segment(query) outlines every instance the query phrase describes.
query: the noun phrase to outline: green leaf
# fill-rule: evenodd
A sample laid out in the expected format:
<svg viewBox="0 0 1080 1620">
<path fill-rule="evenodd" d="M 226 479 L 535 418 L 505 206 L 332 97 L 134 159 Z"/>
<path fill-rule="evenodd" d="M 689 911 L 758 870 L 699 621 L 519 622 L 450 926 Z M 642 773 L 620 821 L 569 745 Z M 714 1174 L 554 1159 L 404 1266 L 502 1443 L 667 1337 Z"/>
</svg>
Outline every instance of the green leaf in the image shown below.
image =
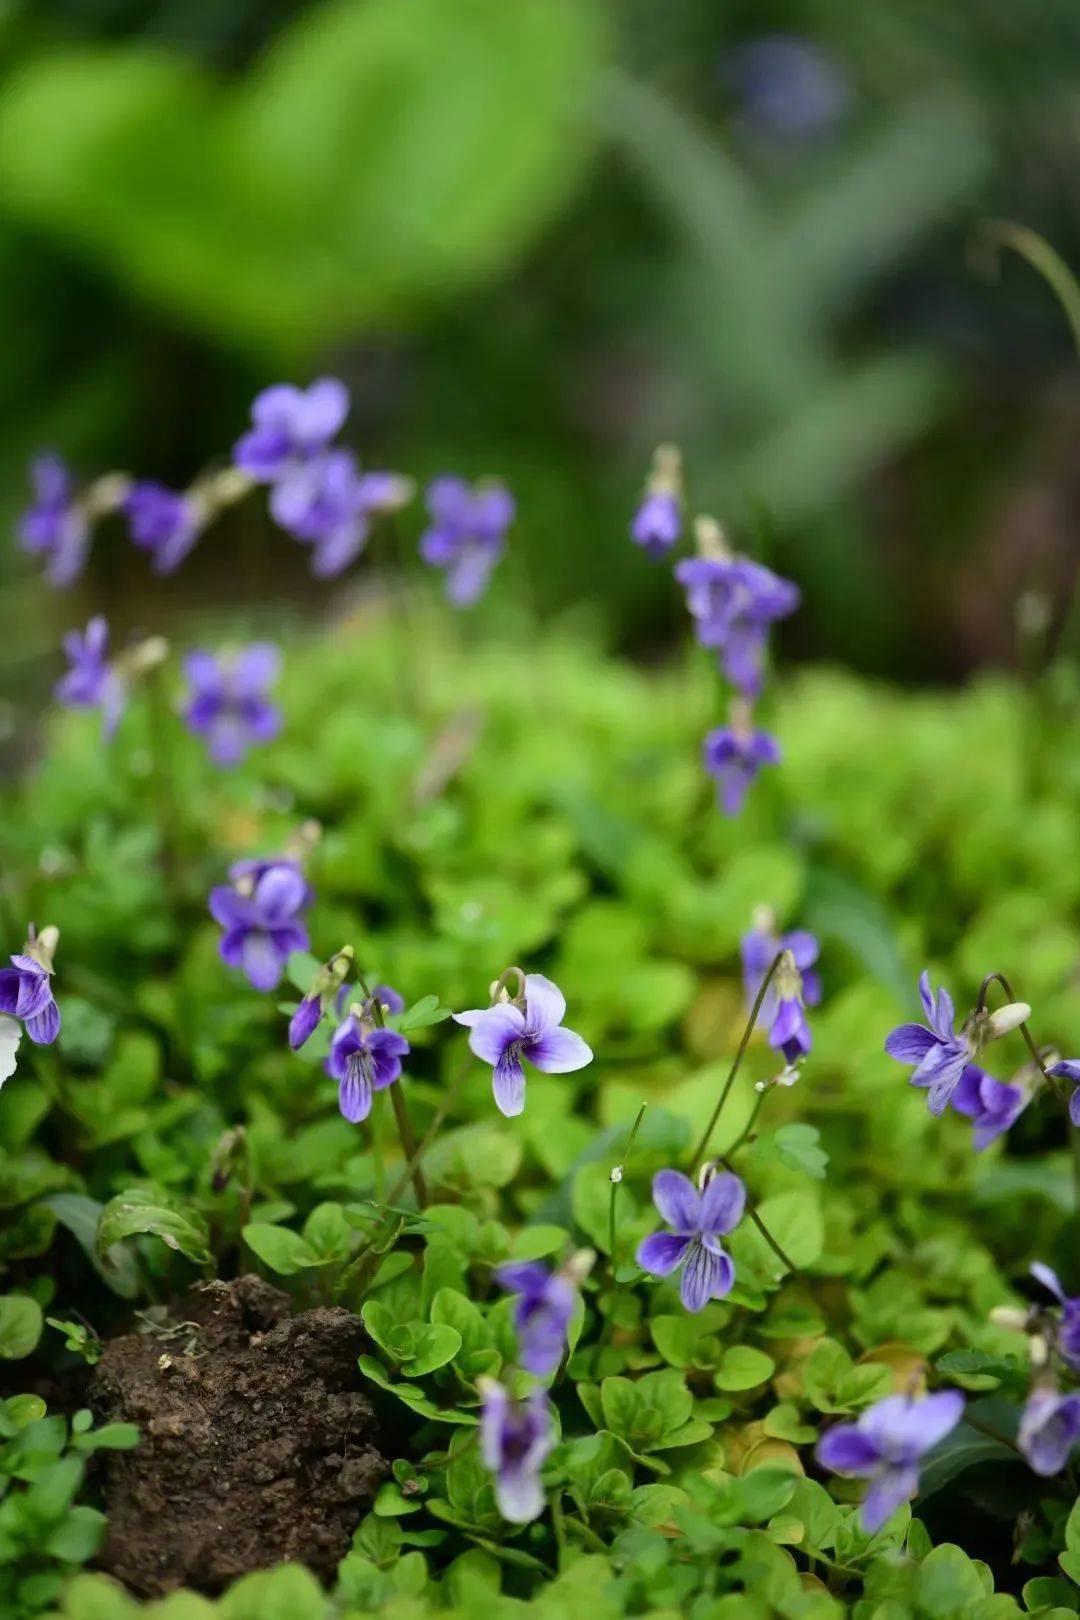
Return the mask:
<svg viewBox="0 0 1080 1620">
<path fill-rule="evenodd" d="M 9 1360 L 23 1359 L 35 1349 L 43 1330 L 43 1318 L 40 1306 L 28 1296 L 18 1294 L 0 1295 L 0 1357 Z"/>
<path fill-rule="evenodd" d="M 436 996 L 432 994 L 425 996 L 405 1011 L 389 1020 L 400 1033 L 407 1033 L 413 1030 L 429 1027 L 444 1021 L 451 1016 L 451 1009 L 441 1006 Z"/>
<path fill-rule="evenodd" d="M 316 1206 L 304 1223 L 303 1238 L 310 1249 L 318 1258 L 319 1263 L 328 1263 L 345 1258 L 349 1252 L 351 1231 L 342 1207 L 339 1203 L 327 1202 Z"/>
<path fill-rule="evenodd" d="M 326 1263 L 299 1234 L 288 1228 L 264 1223 L 250 1223 L 243 1228 L 242 1235 L 245 1242 L 263 1263 L 279 1275 L 291 1275 Z"/>
<path fill-rule="evenodd" d="M 718 1390 L 732 1392 L 755 1388 L 770 1378 L 775 1368 L 774 1360 L 762 1351 L 747 1345 L 735 1345 L 725 1350 L 720 1366 L 715 1375 L 715 1383 Z"/>
<path fill-rule="evenodd" d="M 124 1238 L 141 1234 L 157 1236 L 170 1249 L 180 1253 L 199 1267 L 210 1268 L 214 1263 L 209 1244 L 209 1233 L 202 1215 L 191 1206 L 173 1200 L 157 1190 L 132 1189 L 113 1198 L 105 1205 L 99 1220 L 96 1243 L 98 1255 L 103 1260 L 111 1248 Z"/>
<path fill-rule="evenodd" d="M 538 1224 L 523 1228 L 511 1240 L 511 1257 L 515 1260 L 535 1260 L 560 1252 L 569 1241 L 569 1234 L 564 1227 L 550 1224 Z"/>
<path fill-rule="evenodd" d="M 138 1258 L 131 1248 L 123 1244 L 116 1244 L 103 1255 L 98 1253 L 97 1234 L 104 1205 L 95 1200 L 73 1192 L 57 1192 L 47 1196 L 41 1201 L 74 1236 L 108 1287 L 122 1298 L 134 1299 L 140 1291 L 141 1279 Z"/>
<path fill-rule="evenodd" d="M 462 1347 L 462 1338 L 457 1329 L 446 1324 L 434 1322 L 430 1324 L 416 1324 L 415 1329 L 415 1348 L 413 1354 L 406 1362 L 404 1370 L 410 1378 L 424 1376 L 453 1360 Z"/>
</svg>

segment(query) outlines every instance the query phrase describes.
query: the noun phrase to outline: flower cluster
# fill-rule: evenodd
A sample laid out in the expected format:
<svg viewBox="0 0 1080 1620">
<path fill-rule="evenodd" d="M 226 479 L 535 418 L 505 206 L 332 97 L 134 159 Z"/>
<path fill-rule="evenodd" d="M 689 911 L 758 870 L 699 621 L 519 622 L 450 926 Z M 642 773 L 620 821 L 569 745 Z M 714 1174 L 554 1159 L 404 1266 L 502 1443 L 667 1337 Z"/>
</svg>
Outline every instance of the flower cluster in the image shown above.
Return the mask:
<svg viewBox="0 0 1080 1620">
<path fill-rule="evenodd" d="M 991 1014 L 978 1006 L 958 1032 L 955 1028 L 955 1008 L 949 992 L 943 986 L 933 995 L 927 970 L 919 978 L 919 993 L 928 1024 L 909 1022 L 895 1028 L 886 1039 L 885 1051 L 896 1060 L 916 1065 L 909 1083 L 927 1091 L 929 1111 L 940 1116 L 950 1105 L 973 1120 L 975 1147 L 981 1150 L 1011 1126 L 1030 1098 L 1030 1086 L 1025 1084 L 1004 1085 L 982 1070 L 979 1059 L 986 1045 L 1026 1022 L 1032 1009 L 1025 1003 L 1011 1003 Z"/>
<path fill-rule="evenodd" d="M 425 563 L 445 570 L 446 596 L 456 607 L 470 607 L 480 598 L 487 586 L 490 574 L 503 552 L 506 533 L 515 515 L 516 505 L 509 491 L 497 482 L 481 483 L 471 487 L 459 477 L 443 476 L 431 481 L 424 495 L 430 521 L 420 540 L 420 552 Z"/>
<path fill-rule="evenodd" d="M 509 969 L 492 988 L 492 1006 L 454 1014 L 455 1021 L 470 1029 L 469 1045 L 474 1054 L 493 1068 L 493 1092 L 497 1108 L 509 1118 L 524 1112 L 526 1082 L 524 1060 L 543 1073 L 559 1074 L 577 1071 L 592 1061 L 592 1051 L 580 1035 L 561 1027 L 567 1004 L 559 988 L 540 974 L 523 974 L 520 969 Z M 509 977 L 517 977 L 518 992 L 512 1000 L 503 982 Z"/>
</svg>

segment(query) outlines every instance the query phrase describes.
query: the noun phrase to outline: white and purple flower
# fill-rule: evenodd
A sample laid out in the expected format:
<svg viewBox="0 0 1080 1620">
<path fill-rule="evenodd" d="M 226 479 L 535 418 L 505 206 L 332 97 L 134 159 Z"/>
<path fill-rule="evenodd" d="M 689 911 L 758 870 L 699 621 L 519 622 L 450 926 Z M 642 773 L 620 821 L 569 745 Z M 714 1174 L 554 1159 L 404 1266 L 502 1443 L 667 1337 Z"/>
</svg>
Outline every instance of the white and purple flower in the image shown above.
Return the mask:
<svg viewBox="0 0 1080 1620">
<path fill-rule="evenodd" d="M 55 1042 L 61 1027 L 61 1015 L 54 999 L 51 984 L 53 958 L 59 937 L 56 928 L 44 928 L 39 935 L 31 924 L 23 953 L 10 956 L 10 967 L 0 970 L 0 1013 L 21 1023 L 29 1039 L 36 1045 L 48 1045 Z"/>
<path fill-rule="evenodd" d="M 1070 1453 L 1080 1439 L 1080 1393 L 1061 1394 L 1052 1383 L 1036 1385 L 1030 1394 L 1021 1416 L 1017 1436 L 1018 1445 L 1029 1465 L 1040 1476 L 1049 1477 L 1061 1471 L 1069 1460 Z"/>
<path fill-rule="evenodd" d="M 255 989 L 265 992 L 275 989 L 283 977 L 289 954 L 309 948 L 309 934 L 301 915 L 312 904 L 313 894 L 298 863 L 290 860 L 244 860 L 230 868 L 230 884 L 215 887 L 208 898 L 211 916 L 226 930 L 220 944 L 220 954 L 227 964 L 241 970 Z"/>
<path fill-rule="evenodd" d="M 594 1053 L 580 1035 L 561 1027 L 567 1004 L 558 986 L 540 974 L 523 975 L 523 991 L 519 1000 L 501 1000 L 489 1008 L 470 1010 L 454 1015 L 455 1021 L 470 1029 L 469 1046 L 476 1056 L 493 1067 L 493 1092 L 498 1109 L 509 1118 L 524 1112 L 526 1080 L 523 1060 L 547 1075 L 574 1072 L 591 1062 Z"/>
<path fill-rule="evenodd" d="M 555 1435 L 550 1403 L 544 1390 L 538 1389 L 521 1401 L 514 1401 L 503 1386 L 491 1378 L 483 1377 L 476 1381 L 482 1397 L 481 1454 L 485 1466 L 493 1474 L 497 1505 L 504 1519 L 513 1524 L 528 1524 L 542 1513 L 545 1501 L 540 1475 L 544 1463 L 554 1447 Z"/>
<path fill-rule="evenodd" d="M 154 571 L 162 575 L 174 572 L 193 549 L 202 531 L 205 515 L 202 503 L 189 494 L 177 493 L 155 481 L 140 481 L 132 487 L 124 502 L 124 512 L 128 518 L 133 544 L 151 553 Z"/>
<path fill-rule="evenodd" d="M 18 537 L 23 550 L 46 557 L 46 577 L 52 585 L 63 586 L 70 584 L 81 572 L 89 542 L 89 516 L 84 504 L 77 498 L 70 473 L 62 459 L 54 454 L 42 454 L 31 463 L 30 472 L 34 498 L 32 503 L 23 513 L 18 524 Z"/>
<path fill-rule="evenodd" d="M 430 482 L 424 496 L 431 522 L 420 538 L 420 555 L 430 566 L 446 569 L 446 596 L 456 607 L 470 607 L 484 594 L 492 570 L 503 552 L 506 533 L 517 509 L 509 490 L 495 482 L 472 486 L 457 476 L 442 476 Z"/>
<path fill-rule="evenodd" d="M 495 1281 L 504 1289 L 517 1295 L 513 1324 L 518 1336 L 520 1365 L 526 1370 L 542 1378 L 558 1368 L 567 1341 L 567 1335 L 576 1297 L 576 1291 L 569 1277 L 560 1271 L 552 1272 L 535 1260 L 504 1265 L 494 1272 Z"/>
<path fill-rule="evenodd" d="M 916 1495 L 919 1483 L 919 1465 L 923 1456 L 955 1427 L 963 1415 L 964 1397 L 957 1391 L 944 1391 L 916 1399 L 901 1395 L 888 1396 L 863 1412 L 855 1422 L 837 1425 L 821 1436 L 816 1452 L 819 1462 L 831 1471 L 869 1479 L 869 1486 L 861 1507 L 861 1525 L 867 1534 L 875 1534 L 903 1503 Z"/>
<path fill-rule="evenodd" d="M 84 632 L 71 632 L 63 638 L 63 648 L 71 667 L 54 688 L 55 699 L 66 707 L 82 710 L 100 709 L 104 736 L 109 737 L 114 733 L 125 708 L 127 693 L 126 682 L 107 658 L 109 630 L 105 617 L 97 616 L 90 620 Z"/>
<path fill-rule="evenodd" d="M 909 1083 L 928 1090 L 928 1107 L 936 1116 L 944 1113 L 963 1079 L 968 1066 L 976 1063 L 980 1052 L 987 1043 L 1023 1023 L 1030 1014 L 1030 1007 L 1024 1003 L 1012 1003 L 992 1013 L 979 1009 L 956 1032 L 954 1004 L 947 990 L 939 988 L 935 997 L 931 990 L 928 970 L 919 978 L 919 993 L 927 1019 L 927 1027 L 911 1022 L 897 1027 L 886 1037 L 886 1053 L 898 1061 L 916 1065 Z M 964 1095 L 965 1102 L 977 1088 L 975 1080 L 969 1080 Z"/>
<path fill-rule="evenodd" d="M 282 714 L 266 695 L 280 674 L 280 656 L 273 644 L 255 643 L 233 655 L 216 655 L 201 649 L 187 655 L 184 666 L 189 688 L 184 718 L 189 730 L 205 739 L 212 762 L 225 768 L 239 763 L 252 745 L 270 742 L 279 734 Z"/>
<path fill-rule="evenodd" d="M 330 1052 L 324 1064 L 326 1073 L 339 1082 L 339 1109 L 349 1123 L 360 1123 L 370 1115 L 374 1093 L 387 1088 L 401 1077 L 402 1060 L 410 1051 L 409 1041 L 395 1031 L 378 1026 L 365 1015 L 362 1007 L 353 1007 L 348 1013 L 331 1039 Z"/>
<path fill-rule="evenodd" d="M 748 791 L 762 767 L 779 763 L 781 756 L 779 744 L 767 732 L 754 730 L 740 718 L 732 725 L 714 729 L 704 738 L 703 755 L 705 769 L 716 780 L 718 800 L 725 814 L 733 817 L 740 811 Z"/>
<path fill-rule="evenodd" d="M 684 1174 L 670 1169 L 656 1173 L 652 1186 L 653 1204 L 671 1231 L 653 1233 L 639 1245 L 636 1256 L 639 1266 L 653 1274 L 666 1277 L 681 1267 L 680 1292 L 683 1305 L 691 1312 L 699 1312 L 710 1300 L 723 1298 L 731 1289 L 735 1276 L 735 1264 L 718 1239 L 733 1230 L 742 1218 L 746 1194 L 741 1178 L 727 1171 L 713 1176 L 700 1194 Z"/>
</svg>

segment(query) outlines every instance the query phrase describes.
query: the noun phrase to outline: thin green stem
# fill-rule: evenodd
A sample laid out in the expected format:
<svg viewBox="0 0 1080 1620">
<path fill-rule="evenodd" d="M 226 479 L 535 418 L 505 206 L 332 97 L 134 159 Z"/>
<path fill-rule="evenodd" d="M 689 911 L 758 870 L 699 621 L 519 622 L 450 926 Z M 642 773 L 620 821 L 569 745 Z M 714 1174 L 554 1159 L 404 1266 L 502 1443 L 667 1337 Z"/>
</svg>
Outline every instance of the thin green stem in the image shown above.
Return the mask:
<svg viewBox="0 0 1080 1620">
<path fill-rule="evenodd" d="M 1010 1450 L 1023 1459 L 1023 1453 L 1018 1444 L 992 1425 L 974 1417 L 966 1410 L 962 1416 L 962 1422 L 973 1429 L 996 1441 Z"/>
<path fill-rule="evenodd" d="M 729 1156 L 733 1156 L 738 1149 L 750 1138 L 766 1097 L 769 1088 L 765 1088 L 756 1093 L 755 1102 L 750 1116 L 743 1130 L 729 1150 Z"/>
<path fill-rule="evenodd" d="M 1069 1099 L 1057 1078 L 1049 1073 L 1039 1049 L 1035 1043 L 1026 1022 L 1018 1026 L 1032 1059 L 1045 1079 L 1051 1086 L 1061 1103 L 1067 1108 Z M 995 971 L 985 976 L 981 984 L 975 1010 L 981 1013 L 985 1008 L 987 995 L 990 985 L 996 982 L 1004 991 L 1011 1003 L 1017 999 L 1009 982 L 1003 973 Z"/>
<path fill-rule="evenodd" d="M 1080 285 L 1067 264 L 1045 239 L 1029 228 L 1005 220 L 988 220 L 982 226 L 983 240 L 994 249 L 1009 247 L 1026 261 L 1046 282 L 1056 296 L 1069 325 L 1075 345 L 1080 353 Z"/>
<path fill-rule="evenodd" d="M 797 1267 L 768 1229 L 751 1200 L 747 1197 L 746 1212 L 769 1246 L 784 1265 L 787 1270 L 793 1274 L 797 1274 Z M 731 1174 L 737 1174 L 731 1160 L 721 1155 L 719 1161 Z"/>
<path fill-rule="evenodd" d="M 428 1200 L 426 1182 L 417 1157 L 416 1138 L 399 1078 L 389 1088 L 392 1105 L 401 1145 L 410 1173 L 419 1206 L 423 1210 Z M 377 997 L 372 994 L 363 976 L 358 969 L 357 978 L 365 997 L 366 1010 L 379 1028 L 386 1028 L 383 1012 Z"/>
<path fill-rule="evenodd" d="M 734 1059 L 719 1099 L 691 1161 L 689 1172 L 691 1177 L 705 1157 L 709 1142 L 732 1089 L 770 984 L 785 953 L 781 948 L 774 957 L 760 985 Z"/>
<path fill-rule="evenodd" d="M 637 1134 L 647 1110 L 647 1103 L 642 1103 L 627 1139 L 621 1162 L 612 1173 L 609 1207 L 610 1270 L 612 1294 L 611 1307 L 606 1320 L 602 1337 L 606 1337 L 613 1325 L 619 1290 L 617 1276 L 617 1207 L 618 1195 L 625 1169 Z M 615 1170 L 619 1172 L 616 1177 Z"/>
<path fill-rule="evenodd" d="M 181 859 L 181 842 L 174 785 L 166 751 L 174 734 L 175 718 L 171 712 L 165 682 L 164 668 L 160 665 L 149 672 L 146 681 L 152 787 L 159 840 L 159 856 L 166 899 L 174 927 L 178 927 L 183 901 L 180 877 Z"/>
</svg>

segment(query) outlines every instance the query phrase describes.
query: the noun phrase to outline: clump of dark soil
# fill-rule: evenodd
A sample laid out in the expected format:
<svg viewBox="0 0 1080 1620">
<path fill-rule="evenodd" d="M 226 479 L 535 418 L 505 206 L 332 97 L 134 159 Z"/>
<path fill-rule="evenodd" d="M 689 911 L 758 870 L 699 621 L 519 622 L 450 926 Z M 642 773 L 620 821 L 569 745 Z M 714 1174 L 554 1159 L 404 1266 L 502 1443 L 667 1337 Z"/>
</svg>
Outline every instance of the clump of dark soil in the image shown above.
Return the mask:
<svg viewBox="0 0 1080 1620">
<path fill-rule="evenodd" d="M 135 1451 L 109 1454 L 106 1488 L 109 1534 L 99 1562 L 139 1594 L 156 1595 L 184 1584 L 213 1594 L 242 1574 L 289 1560 L 304 1562 L 324 1579 L 332 1575 L 369 1500 L 390 1469 L 377 1444 L 376 1420 L 356 1365 L 366 1338 L 360 1320 L 341 1308 L 321 1308 L 291 1317 L 288 1297 L 253 1276 L 197 1288 L 151 1330 L 110 1341 L 95 1371 L 91 1401 L 103 1417 L 137 1423 L 143 1438 Z"/>
</svg>

